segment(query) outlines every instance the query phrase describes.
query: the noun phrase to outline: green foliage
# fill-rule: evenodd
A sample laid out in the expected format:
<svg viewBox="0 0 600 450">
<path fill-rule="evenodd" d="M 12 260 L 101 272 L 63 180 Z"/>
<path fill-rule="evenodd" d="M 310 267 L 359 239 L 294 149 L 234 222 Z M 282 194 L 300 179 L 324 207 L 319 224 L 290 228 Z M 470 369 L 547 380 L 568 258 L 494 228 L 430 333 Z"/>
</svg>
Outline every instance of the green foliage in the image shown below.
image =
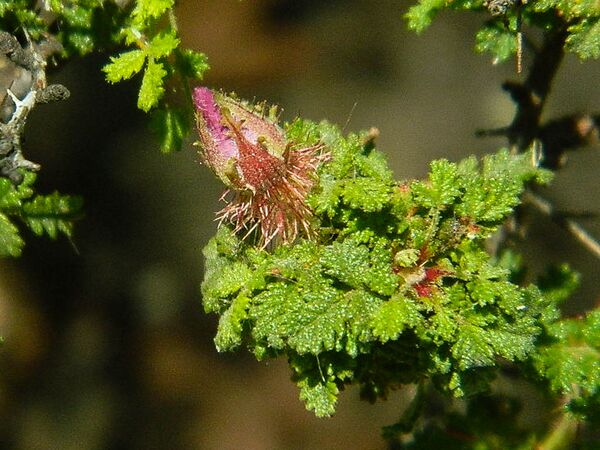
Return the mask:
<svg viewBox="0 0 600 450">
<path fill-rule="evenodd" d="M 117 32 L 119 25 L 126 18 L 126 11 L 120 9 L 114 2 L 105 0 L 72 0 L 68 1 L 50 0 L 43 2 L 33 2 L 29 0 L 13 0 L 0 4 L 0 25 L 3 30 L 11 32 L 25 30 L 34 40 L 41 39 L 50 34 L 54 35 L 63 46 L 63 56 L 70 56 L 74 54 L 86 54 L 97 49 L 103 48 L 112 41 L 112 37 Z"/>
<path fill-rule="evenodd" d="M 164 80 L 167 75 L 165 64 L 161 59 L 168 58 L 180 43 L 174 31 L 158 33 L 139 49 L 133 50 L 123 53 L 117 57 L 112 57 L 110 63 L 104 67 L 107 81 L 113 83 L 130 78 L 143 70 L 143 77 L 138 99 L 138 107 L 146 112 L 158 105 L 164 93 Z"/>
<path fill-rule="evenodd" d="M 111 63 L 104 68 L 107 81 L 114 83 L 130 78 L 134 75 L 141 71 L 146 59 L 146 55 L 144 51 L 140 50 L 132 50 L 127 52 L 123 53 L 116 57 L 111 57 Z"/>
<path fill-rule="evenodd" d="M 134 24 L 138 26 L 143 26 L 150 22 L 153 19 L 158 19 L 170 9 L 174 6 L 174 0 L 137 0 L 132 13 L 134 20 Z"/>
<path fill-rule="evenodd" d="M 600 309 L 592 310 L 584 319 L 566 319 L 555 322 L 548 327 L 548 343 L 542 346 L 532 358 L 533 365 L 539 376 L 547 380 L 549 389 L 571 400 L 566 407 L 584 418 L 597 415 L 600 407 Z"/>
<path fill-rule="evenodd" d="M 556 10 L 564 19 L 568 27 L 567 49 L 575 53 L 582 59 L 589 58 L 600 58 L 600 4 L 594 0 L 582 0 L 578 1 L 562 0 L 540 0 L 532 3 L 531 8 L 534 14 L 547 14 Z"/>
<path fill-rule="evenodd" d="M 454 410 L 448 413 L 443 423 L 436 421 L 431 421 L 415 433 L 412 441 L 397 446 L 401 449 L 428 450 L 446 449 L 453 450 L 526 450 L 536 448 L 536 432 L 524 430 L 520 414 L 522 406 L 517 398 L 494 395 L 495 396 L 482 396 L 471 399 L 467 402 L 463 411 Z M 399 427 L 387 428 L 393 436 L 397 434 Z"/>
<path fill-rule="evenodd" d="M 98 14 L 104 7 L 108 7 L 109 11 L 115 13 L 118 11 L 105 4 L 109 2 L 101 0 L 73 0 L 71 1 L 52 1 L 49 5 L 49 9 L 60 18 L 61 29 L 59 36 L 67 52 L 76 52 L 80 54 L 86 54 L 92 52 L 100 43 L 104 38 L 99 28 L 110 28 L 111 22 L 108 16 Z"/>
<path fill-rule="evenodd" d="M 141 73 L 141 84 L 137 104 L 138 108 L 146 112 L 153 110 L 152 127 L 159 137 L 161 150 L 166 153 L 180 149 L 184 138 L 192 128 L 193 113 L 189 80 L 201 80 L 208 67 L 206 55 L 187 49 L 181 49 L 174 16 L 172 12 L 174 0 L 137 0 L 129 17 L 121 26 L 119 34 L 120 40 L 135 48 L 114 58 L 103 68 L 108 81 L 113 83 L 130 78 Z M 177 86 L 186 97 L 185 106 L 173 106 L 164 98 L 166 82 Z"/>
<path fill-rule="evenodd" d="M 160 142 L 160 148 L 163 153 L 168 153 L 175 149 L 180 149 L 184 139 L 188 134 L 190 130 L 190 120 L 186 111 L 180 108 L 165 108 L 156 110 L 152 117 L 151 126 L 154 132 L 159 136 Z"/>
<path fill-rule="evenodd" d="M 188 49 L 181 49 L 173 10 L 174 0 L 134 0 L 121 7 L 111 0 L 75 0 L 65 1 L 51 0 L 44 2 L 32 9 L 28 0 L 16 0 L 12 2 L 0 2 L 0 28 L 12 32 L 24 30 L 35 40 L 42 39 L 49 34 L 53 34 L 63 47 L 62 56 L 66 58 L 76 54 L 82 55 L 95 51 L 114 51 L 121 48 L 119 53 L 110 57 L 103 70 L 109 83 L 116 83 L 138 77 L 140 84 L 137 107 L 146 112 L 153 111 L 152 128 L 157 132 L 162 152 L 169 152 L 180 149 L 184 139 L 192 128 L 194 116 L 189 83 L 193 80 L 200 80 L 208 67 L 207 59 L 204 54 Z M 180 105 L 165 96 L 167 82 L 173 88 L 169 91 L 180 92 L 185 100 Z M 42 8 L 46 10 L 42 19 Z"/>
<path fill-rule="evenodd" d="M 419 0 L 417 4 L 411 7 L 406 15 L 409 27 L 420 33 L 430 25 L 434 17 L 443 9 L 464 10 L 487 13 L 488 18 L 476 35 L 476 50 L 493 54 L 495 62 L 502 62 L 515 53 L 517 48 L 516 35 L 518 28 L 517 21 L 522 20 L 523 24 L 537 26 L 546 31 L 566 28 L 568 33 L 565 45 L 566 50 L 574 53 L 583 59 L 600 57 L 600 4 L 594 0 L 531 0 L 520 5 L 508 8 L 505 15 L 492 16 L 486 9 L 483 0 Z"/>
<path fill-rule="evenodd" d="M 153 58 L 149 58 L 142 81 L 137 104 L 139 108 L 146 112 L 156 106 L 163 95 L 165 91 L 163 84 L 163 81 L 167 74 L 164 65 Z"/>
<path fill-rule="evenodd" d="M 439 10 L 447 6 L 448 2 L 445 0 L 421 0 L 418 4 L 410 8 L 409 12 L 405 15 L 408 20 L 409 27 L 418 32 L 421 32 L 430 25 Z"/>
<path fill-rule="evenodd" d="M 576 53 L 582 58 L 600 58 L 600 18 L 598 17 L 593 19 L 585 19 L 580 22 L 573 25 L 568 29 L 572 32 L 571 33 L 566 42 L 569 48 Z"/>
<path fill-rule="evenodd" d="M 523 361 L 534 352 L 537 338 L 544 332 L 545 320 L 556 316 L 555 297 L 543 297 L 535 286 L 519 287 L 509 281 L 510 272 L 490 259 L 484 248 L 485 238 L 498 228 L 519 202 L 519 195 L 527 182 L 548 180 L 548 173 L 531 165 L 531 154 L 512 155 L 505 150 L 485 158 L 480 165 L 473 157 L 456 164 L 445 160 L 433 161 L 428 180 L 396 183 L 382 155 L 366 143 L 366 136 L 353 134 L 344 138 L 334 126 L 297 120 L 287 126 L 288 138 L 302 146 L 324 142 L 332 154 L 332 160 L 321 167 L 320 182 L 309 199 L 321 225 L 318 238 L 268 250 L 257 249 L 251 240 L 242 240 L 223 226 L 205 249 L 207 273 L 202 288 L 205 310 L 221 314 L 216 342 L 220 351 L 232 350 L 245 343 L 259 358 L 287 354 L 305 405 L 321 417 L 333 413 L 338 392 L 348 382 L 359 384 L 365 398 L 383 397 L 395 386 L 429 378 L 441 389 L 459 397 L 486 390 L 498 360 Z"/>
<path fill-rule="evenodd" d="M 491 53 L 495 58 L 495 62 L 502 62 L 508 59 L 514 55 L 517 49 L 517 42 L 514 33 L 501 23 L 496 21 L 491 21 L 483 25 L 476 35 L 476 41 L 475 48 L 478 53 Z"/>
<path fill-rule="evenodd" d="M 33 38 L 39 37 L 46 27 L 41 17 L 30 7 L 31 1 L 27 0 L 12 0 L 10 1 L 4 1 L 0 2 L 0 29 L 7 31 L 13 30 L 22 27 L 28 31 Z"/>
<path fill-rule="evenodd" d="M 178 72 L 183 76 L 191 79 L 195 79 L 199 80 L 202 79 L 203 75 L 209 68 L 207 57 L 202 53 L 196 52 L 190 49 L 183 49 L 182 51 L 176 52 L 176 56 L 177 60 L 176 64 Z"/>
<path fill-rule="evenodd" d="M 492 259 L 485 250 L 485 242 L 514 210 L 527 183 L 547 183 L 551 174 L 532 165 L 532 154 L 513 155 L 504 149 L 479 161 L 470 157 L 458 163 L 442 160 L 432 162 L 428 179 L 396 182 L 382 154 L 373 148 L 372 137 L 362 134 L 343 136 L 334 125 L 297 120 L 285 127 L 289 141 L 299 146 L 325 145 L 333 157 L 320 168 L 319 181 L 307 201 L 314 214 L 315 238 L 264 250 L 251 239 L 243 240 L 224 225 L 205 248 L 206 274 L 202 287 L 204 310 L 220 315 L 215 343 L 220 352 L 247 347 L 260 359 L 286 355 L 305 406 L 320 417 L 334 414 L 338 395 L 347 383 L 359 385 L 362 397 L 372 402 L 404 384 L 418 384 L 417 395 L 398 423 L 384 430 L 389 438 L 414 428 L 425 404 L 425 381 L 453 397 L 466 397 L 464 411 L 451 413 L 443 427 L 436 420 L 422 425 L 412 441 L 399 448 L 531 449 L 537 440 L 535 433 L 522 430 L 517 420 L 519 402 L 505 397 L 472 396 L 487 391 L 500 366 L 524 367 L 534 383 L 542 384 L 549 392 L 564 399 L 565 410 L 580 418 L 600 422 L 600 312 L 594 310 L 581 319 L 561 319 L 557 305 L 570 296 L 578 284 L 578 276 L 566 266 L 553 268 L 534 285 L 523 285 L 524 270 L 517 254 L 505 252 Z M 150 113 L 163 153 L 179 149 L 193 125 L 190 80 L 201 80 L 208 66 L 205 54 L 181 48 L 173 9 L 175 0 L 133 0 L 123 4 L 107 0 L 0 1 L 0 28 L 15 34 L 24 32 L 34 41 L 44 41 L 50 36 L 61 44 L 63 58 L 99 51 L 112 52 L 103 70 L 110 84 L 130 80 L 140 84 L 137 107 Z M 492 53 L 496 62 L 505 61 L 518 50 L 517 34 L 528 27 L 539 27 L 545 35 L 564 36 L 564 48 L 582 58 L 600 58 L 600 2 L 596 0 L 538 0 L 500 2 L 501 15 L 486 9 L 485 0 L 419 0 L 406 14 L 410 28 L 422 32 L 442 10 L 476 11 L 486 17 L 476 36 L 476 51 Z M 24 182 L 17 186 L 0 177 L 0 256 L 19 256 L 24 244 L 17 221 L 38 235 L 71 237 L 74 220 L 80 216 L 81 200 L 56 193 L 45 196 L 34 194 L 34 174 L 24 173 Z M 166 85 L 185 99 L 181 105 L 166 96 Z"/>
<path fill-rule="evenodd" d="M 567 264 L 563 264 L 557 267 L 553 265 L 547 269 L 546 273 L 539 277 L 537 284 L 539 288 L 543 291 L 544 296 L 552 299 L 553 302 L 558 303 L 562 302 L 568 299 L 579 286 L 580 281 L 580 277 L 578 273 L 571 270 Z"/>
<path fill-rule="evenodd" d="M 36 176 L 31 173 L 27 173 L 22 183 L 16 187 L 6 178 L 0 178 L 0 256 L 11 256 L 15 257 L 20 255 L 24 244 L 17 227 L 13 221 L 18 220 L 25 225 L 36 235 L 46 235 L 53 239 L 57 238 L 60 232 L 69 238 L 72 236 L 73 223 L 81 214 L 81 198 L 66 196 L 55 193 L 45 196 L 34 194 L 33 185 Z"/>
</svg>

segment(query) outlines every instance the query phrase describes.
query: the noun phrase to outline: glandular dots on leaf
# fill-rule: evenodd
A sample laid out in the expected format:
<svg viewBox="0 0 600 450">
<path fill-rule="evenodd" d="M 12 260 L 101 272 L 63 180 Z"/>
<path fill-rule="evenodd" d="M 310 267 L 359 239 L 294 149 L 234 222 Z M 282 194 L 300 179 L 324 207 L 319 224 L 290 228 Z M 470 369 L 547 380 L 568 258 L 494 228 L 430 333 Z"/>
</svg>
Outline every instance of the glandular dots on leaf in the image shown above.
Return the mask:
<svg viewBox="0 0 600 450">
<path fill-rule="evenodd" d="M 394 180 L 382 154 L 374 148 L 364 151 L 365 134 L 342 136 L 337 128 L 327 123 L 317 124 L 299 119 L 281 129 L 286 138 L 300 148 L 323 144 L 331 156 L 320 164 L 305 203 L 313 215 L 310 234 L 266 248 L 260 242 L 244 238 L 243 229 L 224 223 L 205 251 L 207 272 L 202 291 L 206 309 L 221 314 L 217 339 L 220 350 L 233 349 L 244 343 L 259 357 L 284 353 L 290 358 L 295 379 L 308 408 L 320 416 L 333 414 L 338 391 L 350 381 L 383 397 L 392 386 L 431 377 L 440 388 L 459 396 L 485 389 L 497 358 L 519 361 L 532 352 L 534 340 L 542 329 L 538 319 L 543 309 L 554 307 L 551 300 L 543 298 L 535 288 L 523 288 L 509 282 L 509 271 L 494 264 L 484 249 L 485 240 L 515 207 L 526 182 L 545 178 L 545 171 L 532 166 L 530 154 L 511 155 L 506 149 L 485 158 L 481 165 L 473 157 L 457 164 L 444 160 L 433 162 L 429 179 L 399 183 Z M 390 371 L 364 370 L 379 365 L 383 349 L 401 354 L 388 360 Z M 480 370 L 482 376 L 475 383 L 472 376 Z M 401 361 L 419 361 L 406 367 Z"/>
</svg>

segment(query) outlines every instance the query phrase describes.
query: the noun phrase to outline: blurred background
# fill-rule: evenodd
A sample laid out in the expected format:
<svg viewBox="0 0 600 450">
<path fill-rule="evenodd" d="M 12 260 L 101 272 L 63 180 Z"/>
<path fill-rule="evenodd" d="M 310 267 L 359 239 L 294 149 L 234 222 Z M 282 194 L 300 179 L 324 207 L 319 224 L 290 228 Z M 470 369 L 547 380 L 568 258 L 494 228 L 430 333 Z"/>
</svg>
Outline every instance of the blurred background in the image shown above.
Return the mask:
<svg viewBox="0 0 600 450">
<path fill-rule="evenodd" d="M 23 258 L 0 260 L 0 333 L 5 339 L 0 351 L 0 449 L 385 449 L 379 428 L 398 419 L 403 406 L 402 392 L 373 406 L 359 401 L 356 388 L 342 393 L 337 415 L 330 419 L 318 419 L 305 410 L 284 360 L 257 362 L 246 352 L 219 355 L 212 344 L 217 319 L 203 313 L 199 288 L 203 274 L 202 249 L 216 229 L 213 217 L 223 187 L 199 161 L 191 142 L 180 153 L 163 156 L 148 129 L 146 117 L 134 108 L 140 79 L 114 86 L 107 85 L 100 70 L 108 56 L 100 55 L 71 62 L 49 73 L 50 82 L 64 83 L 71 91 L 70 100 L 37 107 L 27 123 L 25 150 L 27 158 L 42 164 L 38 190 L 79 194 L 84 197 L 86 217 L 77 225 L 73 243 L 28 237 Z M 493 67 L 489 57 L 473 54 L 473 34 L 485 16 L 444 14 L 421 36 L 408 31 L 402 15 L 412 2 L 353 0 L 252 0 L 180 0 L 177 10 L 184 45 L 207 53 L 211 66 L 205 85 L 282 105 L 287 121 L 299 114 L 314 121 L 327 118 L 351 131 L 377 126 L 382 131 L 377 146 L 385 152 L 398 178 L 424 177 L 430 160 L 443 157 L 454 161 L 471 154 L 484 155 L 506 144 L 502 139 L 476 139 L 475 129 L 506 126 L 511 120 L 515 108 L 499 87 L 506 79 L 518 79 L 512 62 Z M 583 274 L 583 285 L 565 311 L 575 315 L 599 301 L 598 262 L 563 230 L 539 216 L 525 246 L 534 267 L 566 261 Z M 600 213 L 598 171 L 600 156 L 598 147 L 575 152 L 545 194 L 560 209 Z M 600 110 L 599 62 L 581 63 L 569 55 L 559 73 L 544 117 Z M 600 238 L 600 221 L 592 218 L 583 224 Z"/>
</svg>

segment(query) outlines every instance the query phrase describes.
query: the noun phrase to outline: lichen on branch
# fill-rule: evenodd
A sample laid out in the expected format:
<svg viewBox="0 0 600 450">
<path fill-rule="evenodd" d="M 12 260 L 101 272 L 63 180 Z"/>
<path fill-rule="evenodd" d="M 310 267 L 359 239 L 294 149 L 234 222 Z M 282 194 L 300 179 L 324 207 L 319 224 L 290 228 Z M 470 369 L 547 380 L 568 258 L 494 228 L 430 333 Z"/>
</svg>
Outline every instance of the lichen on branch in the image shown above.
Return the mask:
<svg viewBox="0 0 600 450">
<path fill-rule="evenodd" d="M 0 31 L 0 58 L 4 59 L 3 69 L 7 74 L 10 81 L 5 93 L 0 93 L 1 104 L 0 131 L 0 174 L 8 178 L 15 183 L 21 182 L 23 177 L 21 169 L 36 171 L 40 166 L 24 158 L 21 141 L 24 128 L 29 114 L 37 104 L 68 98 L 69 92 L 66 87 L 57 84 L 53 85 L 47 85 L 45 69 L 47 58 L 54 52 L 60 50 L 58 43 L 51 40 L 38 43 L 29 42 L 28 46 L 23 48 L 16 38 L 8 32 Z M 7 68 L 12 67 L 12 72 Z"/>
</svg>

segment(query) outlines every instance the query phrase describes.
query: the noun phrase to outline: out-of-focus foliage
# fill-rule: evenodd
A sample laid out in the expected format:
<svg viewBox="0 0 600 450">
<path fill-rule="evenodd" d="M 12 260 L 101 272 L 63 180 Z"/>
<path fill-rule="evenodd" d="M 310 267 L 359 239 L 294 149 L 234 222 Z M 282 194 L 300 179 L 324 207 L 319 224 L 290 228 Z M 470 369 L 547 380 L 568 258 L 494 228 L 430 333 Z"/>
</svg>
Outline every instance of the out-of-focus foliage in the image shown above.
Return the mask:
<svg viewBox="0 0 600 450">
<path fill-rule="evenodd" d="M 482 396 L 474 398 L 468 401 L 464 412 L 454 411 L 450 412 L 443 423 L 429 422 L 413 436 L 413 440 L 404 443 L 398 448 L 407 449 L 432 450 L 441 448 L 455 450 L 494 450 L 498 449 L 515 450 L 525 450 L 535 448 L 537 439 L 534 431 L 524 429 L 520 422 L 521 404 L 518 399 L 509 397 L 497 396 Z"/>
<path fill-rule="evenodd" d="M 569 0 L 532 0 L 528 1 L 476 0 L 419 0 L 418 4 L 412 7 L 406 15 L 409 27 L 420 33 L 430 25 L 434 17 L 441 11 L 445 9 L 485 12 L 489 17 L 476 34 L 476 50 L 480 52 L 488 52 L 493 54 L 496 61 L 502 61 L 514 54 L 517 48 L 516 34 L 522 27 L 537 26 L 545 30 L 566 30 L 567 36 L 565 46 L 566 50 L 575 53 L 582 59 L 600 57 L 600 4 L 594 0 L 573 1 Z M 495 4 L 502 4 L 504 14 L 492 14 Z"/>
<path fill-rule="evenodd" d="M 7 178 L 0 178 L 0 256 L 20 256 L 24 243 L 14 221 L 18 221 L 27 226 L 36 235 L 46 235 L 54 239 L 61 233 L 70 238 L 73 230 L 73 221 L 81 216 L 81 199 L 77 197 L 67 196 L 55 193 L 48 195 L 36 195 L 33 186 L 36 176 L 32 173 L 27 173 L 22 183 L 16 187 Z"/>
</svg>

